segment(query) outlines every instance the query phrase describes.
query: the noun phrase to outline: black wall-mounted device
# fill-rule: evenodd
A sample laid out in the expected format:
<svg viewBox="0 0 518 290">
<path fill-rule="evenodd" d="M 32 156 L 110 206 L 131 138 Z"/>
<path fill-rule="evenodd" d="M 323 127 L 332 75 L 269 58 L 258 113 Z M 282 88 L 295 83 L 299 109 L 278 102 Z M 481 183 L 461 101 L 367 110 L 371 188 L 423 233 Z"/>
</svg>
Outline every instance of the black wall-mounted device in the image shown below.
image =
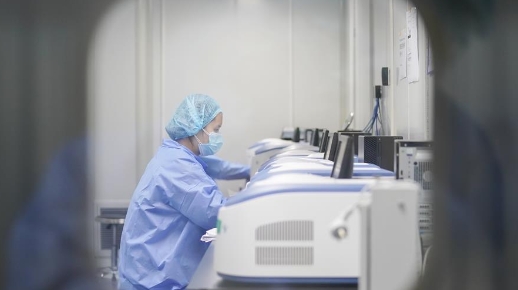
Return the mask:
<svg viewBox="0 0 518 290">
<path fill-rule="evenodd" d="M 385 86 L 389 86 L 389 71 L 388 67 L 383 67 L 382 70 L 382 85 Z"/>
<path fill-rule="evenodd" d="M 382 92 L 383 94 L 382 86 L 375 86 L 375 95 L 376 99 L 378 99 L 382 98 Z"/>
</svg>

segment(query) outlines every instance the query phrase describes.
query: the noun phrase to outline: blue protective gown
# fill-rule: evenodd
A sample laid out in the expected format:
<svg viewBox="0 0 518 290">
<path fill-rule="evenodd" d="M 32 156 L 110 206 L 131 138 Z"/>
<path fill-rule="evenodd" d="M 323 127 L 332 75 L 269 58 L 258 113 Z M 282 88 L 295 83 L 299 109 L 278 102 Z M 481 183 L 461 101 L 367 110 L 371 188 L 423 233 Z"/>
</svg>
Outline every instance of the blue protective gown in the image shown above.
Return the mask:
<svg viewBox="0 0 518 290">
<path fill-rule="evenodd" d="M 210 244 L 200 241 L 201 236 L 208 230 L 215 227 L 219 208 L 224 204 L 226 200 L 214 181 L 206 172 L 207 166 L 201 159 L 186 148 L 173 140 L 164 140 L 163 144 L 148 165 L 133 195 L 128 211 L 121 239 L 119 267 L 120 282 L 119 289 L 182 289 L 186 287 Z"/>
<path fill-rule="evenodd" d="M 206 173 L 210 176 L 215 179 L 223 180 L 246 179 L 250 179 L 250 166 L 244 165 L 237 163 L 233 163 L 226 161 L 215 155 L 199 157 L 201 159 L 207 164 Z"/>
</svg>

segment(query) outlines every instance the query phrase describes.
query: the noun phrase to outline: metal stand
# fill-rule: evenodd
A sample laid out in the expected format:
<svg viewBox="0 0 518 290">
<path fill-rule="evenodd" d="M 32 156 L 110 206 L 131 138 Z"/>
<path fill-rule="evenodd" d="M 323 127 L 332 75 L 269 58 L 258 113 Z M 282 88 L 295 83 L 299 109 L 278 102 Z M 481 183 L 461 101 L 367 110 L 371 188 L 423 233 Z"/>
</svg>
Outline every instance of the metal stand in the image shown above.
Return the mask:
<svg viewBox="0 0 518 290">
<path fill-rule="evenodd" d="M 112 232 L 111 258 L 111 263 L 110 267 L 102 268 L 100 270 L 100 276 L 103 278 L 111 278 L 113 282 L 118 280 L 117 274 L 118 270 L 118 246 L 119 244 L 117 240 L 117 232 L 119 225 L 123 225 L 126 219 L 122 218 L 109 217 L 101 216 L 97 216 L 96 219 L 97 222 L 108 225 L 108 228 L 111 228 Z"/>
</svg>

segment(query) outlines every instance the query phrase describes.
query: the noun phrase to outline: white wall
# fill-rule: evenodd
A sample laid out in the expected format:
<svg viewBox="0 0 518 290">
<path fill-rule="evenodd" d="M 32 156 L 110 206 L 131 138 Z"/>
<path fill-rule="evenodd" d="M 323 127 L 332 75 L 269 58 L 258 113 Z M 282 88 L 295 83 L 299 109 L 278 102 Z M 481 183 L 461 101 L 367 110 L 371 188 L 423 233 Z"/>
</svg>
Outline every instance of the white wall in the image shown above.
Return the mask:
<svg viewBox="0 0 518 290">
<path fill-rule="evenodd" d="M 217 0 L 163 1 L 122 1 L 108 12 L 100 22 L 92 44 L 89 67 L 90 96 L 88 110 L 91 145 L 91 189 L 96 206 L 92 211 L 92 229 L 96 228 L 93 217 L 100 206 L 124 207 L 129 203 L 134 189 L 147 163 L 166 134 L 163 129 L 180 101 L 189 93 L 206 93 L 216 98 L 224 110 L 224 147 L 219 155 L 231 161 L 245 162 L 245 149 L 252 143 L 263 138 L 279 136 L 284 126 L 324 127 L 334 131 L 340 128 L 351 109 L 346 106 L 354 101 L 347 98 L 350 83 L 345 81 L 347 76 L 353 76 L 346 63 L 349 56 L 345 45 L 350 42 L 346 17 L 351 11 L 345 0 Z M 243 182 L 220 182 L 221 191 L 236 190 Z M 97 252 L 106 258 L 107 252 Z"/>
<path fill-rule="evenodd" d="M 394 78 L 394 116 L 396 127 L 395 133 L 411 140 L 423 140 L 428 138 L 426 124 L 426 95 L 426 84 L 428 80 L 426 72 L 426 51 L 427 35 L 424 25 L 418 11 L 418 35 L 419 57 L 419 82 L 409 84 L 407 78 L 400 81 Z M 394 6 L 394 31 L 393 31 L 395 47 L 394 52 L 394 62 L 399 64 L 399 53 L 398 46 L 399 32 L 406 27 L 406 12 L 410 10 L 413 6 L 410 2 L 401 0 L 402 1 L 393 1 Z"/>
<path fill-rule="evenodd" d="M 279 136 L 282 126 L 324 127 L 336 130 L 341 124 L 342 115 L 336 105 L 340 100 L 340 83 L 341 79 L 340 62 L 340 34 L 341 0 L 259 1 L 167 1 L 164 7 L 164 64 L 163 125 L 168 121 L 174 109 L 187 93 L 202 92 L 213 95 L 221 104 L 225 113 L 224 131 L 226 144 L 221 153 L 224 157 L 238 161 L 245 161 L 244 149 L 253 142 L 261 138 Z"/>
<path fill-rule="evenodd" d="M 228 0 L 198 0 L 194 1 L 165 1 L 163 8 L 163 63 L 162 128 L 167 123 L 177 105 L 189 93 L 205 93 L 215 97 L 224 110 L 223 134 L 226 142 L 219 155 L 228 160 L 245 163 L 245 149 L 254 142 L 263 138 L 279 136 L 284 126 L 321 127 L 337 130 L 345 120 L 343 107 L 338 105 L 345 97 L 342 86 L 343 73 L 340 61 L 346 50 L 341 45 L 343 0 L 283 0 L 238 1 Z M 237 189 L 235 183 L 220 182 L 220 187 L 224 192 L 228 189 Z"/>
<path fill-rule="evenodd" d="M 336 130 L 344 123 L 345 116 L 338 105 L 346 97 L 343 93 L 341 79 L 344 78 L 340 61 L 345 53 L 345 49 L 341 43 L 342 24 L 343 11 L 343 1 L 333 0 L 316 1 L 312 0 L 294 0 L 292 12 L 291 46 L 292 62 L 291 69 L 293 97 L 293 122 L 296 126 L 325 128 Z"/>
<path fill-rule="evenodd" d="M 129 203 L 129 199 L 136 185 L 137 167 L 136 156 L 137 152 L 136 91 L 136 50 L 135 46 L 136 40 L 135 23 L 136 6 L 134 1 L 121 1 L 106 14 L 98 25 L 97 31 L 91 44 L 89 60 L 89 89 L 88 110 L 90 181 L 90 191 L 95 203 L 91 211 L 93 245 L 97 247 L 99 225 L 95 223 L 93 218 L 97 213 L 99 205 L 119 207 L 125 207 Z"/>
<path fill-rule="evenodd" d="M 366 106 L 358 106 L 358 102 L 365 102 L 364 97 L 367 93 L 367 87 L 372 88 L 376 85 L 381 85 L 381 67 L 390 67 L 390 86 L 384 89 L 383 103 L 387 111 L 384 119 L 386 134 L 399 135 L 408 140 L 428 140 L 432 138 L 432 115 L 431 102 L 433 76 L 427 74 L 427 52 L 428 36 L 418 10 L 419 82 L 409 84 L 407 79 L 398 80 L 399 49 L 399 34 L 402 29 L 406 29 L 406 12 L 412 8 L 411 2 L 407 0 L 370 0 L 366 1 L 356 0 L 362 3 L 356 2 L 355 36 L 353 44 L 347 48 L 353 50 L 363 49 L 362 53 L 356 52 L 355 64 L 357 73 L 354 86 L 363 93 L 355 94 L 356 102 L 356 108 L 360 108 L 357 113 L 361 115 L 362 124 L 366 124 L 372 113 L 364 108 L 373 106 L 373 91 L 369 91 L 370 97 Z M 369 67 L 369 76 L 367 80 L 366 72 L 358 68 L 358 63 L 364 64 Z M 370 53 L 366 52 L 367 46 Z"/>
<path fill-rule="evenodd" d="M 385 67 L 392 68 L 392 55 L 393 51 L 391 1 L 383 0 L 371 0 L 371 51 L 372 57 L 371 70 L 372 86 L 382 85 L 382 68 Z M 383 133 L 390 136 L 392 127 L 390 114 L 393 103 L 393 96 L 390 87 L 384 87 L 383 94 L 381 101 L 382 111 Z M 391 74 L 392 80 L 391 86 L 395 85 L 393 77 L 394 73 L 393 70 Z"/>
<path fill-rule="evenodd" d="M 372 77 L 372 65 L 373 61 L 372 54 L 372 26 L 371 11 L 372 9 L 371 0 L 353 0 L 349 2 L 352 6 L 352 19 L 350 23 L 353 27 L 353 39 L 350 45 L 347 49 L 351 49 L 353 57 L 351 62 L 353 82 L 352 97 L 354 100 L 354 106 L 355 120 L 353 124 L 355 129 L 363 129 L 370 119 L 373 106 L 374 90 L 374 81 Z"/>
<path fill-rule="evenodd" d="M 218 1 L 206 0 L 204 1 L 166 1 L 164 8 L 164 71 L 163 75 L 164 85 L 162 119 L 162 128 L 167 123 L 181 100 L 190 93 L 203 93 L 211 95 L 218 101 L 224 112 L 224 121 L 222 131 L 226 141 L 220 155 L 234 161 L 245 162 L 245 150 L 248 145 L 260 138 L 279 135 L 282 126 L 287 126 L 291 122 L 289 111 L 289 40 L 287 36 L 288 18 L 286 13 L 288 6 L 286 1 Z"/>
<path fill-rule="evenodd" d="M 135 184 L 136 169 L 135 159 L 127 156 L 134 156 L 136 151 L 136 93 L 135 88 L 136 74 L 135 51 L 135 6 L 133 1 L 123 1 L 111 10 L 103 19 L 93 40 L 91 49 L 89 73 L 90 93 L 88 112 L 92 154 L 95 158 L 93 171 L 95 183 L 95 191 L 96 198 L 105 198 L 115 200 L 125 200 L 132 191 Z"/>
</svg>

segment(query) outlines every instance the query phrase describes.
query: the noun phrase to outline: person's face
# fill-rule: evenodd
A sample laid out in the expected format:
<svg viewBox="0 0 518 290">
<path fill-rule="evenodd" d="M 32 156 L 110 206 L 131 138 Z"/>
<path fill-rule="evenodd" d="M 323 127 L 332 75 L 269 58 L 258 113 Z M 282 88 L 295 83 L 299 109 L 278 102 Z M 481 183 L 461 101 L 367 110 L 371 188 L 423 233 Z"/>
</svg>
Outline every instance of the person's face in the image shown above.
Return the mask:
<svg viewBox="0 0 518 290">
<path fill-rule="evenodd" d="M 208 133 L 205 133 L 202 129 L 197 135 L 198 139 L 202 142 L 201 143 L 205 144 L 209 142 L 209 136 L 206 134 L 212 132 L 219 133 L 220 128 L 222 127 L 223 117 L 222 113 L 220 113 L 203 129 Z"/>
</svg>

